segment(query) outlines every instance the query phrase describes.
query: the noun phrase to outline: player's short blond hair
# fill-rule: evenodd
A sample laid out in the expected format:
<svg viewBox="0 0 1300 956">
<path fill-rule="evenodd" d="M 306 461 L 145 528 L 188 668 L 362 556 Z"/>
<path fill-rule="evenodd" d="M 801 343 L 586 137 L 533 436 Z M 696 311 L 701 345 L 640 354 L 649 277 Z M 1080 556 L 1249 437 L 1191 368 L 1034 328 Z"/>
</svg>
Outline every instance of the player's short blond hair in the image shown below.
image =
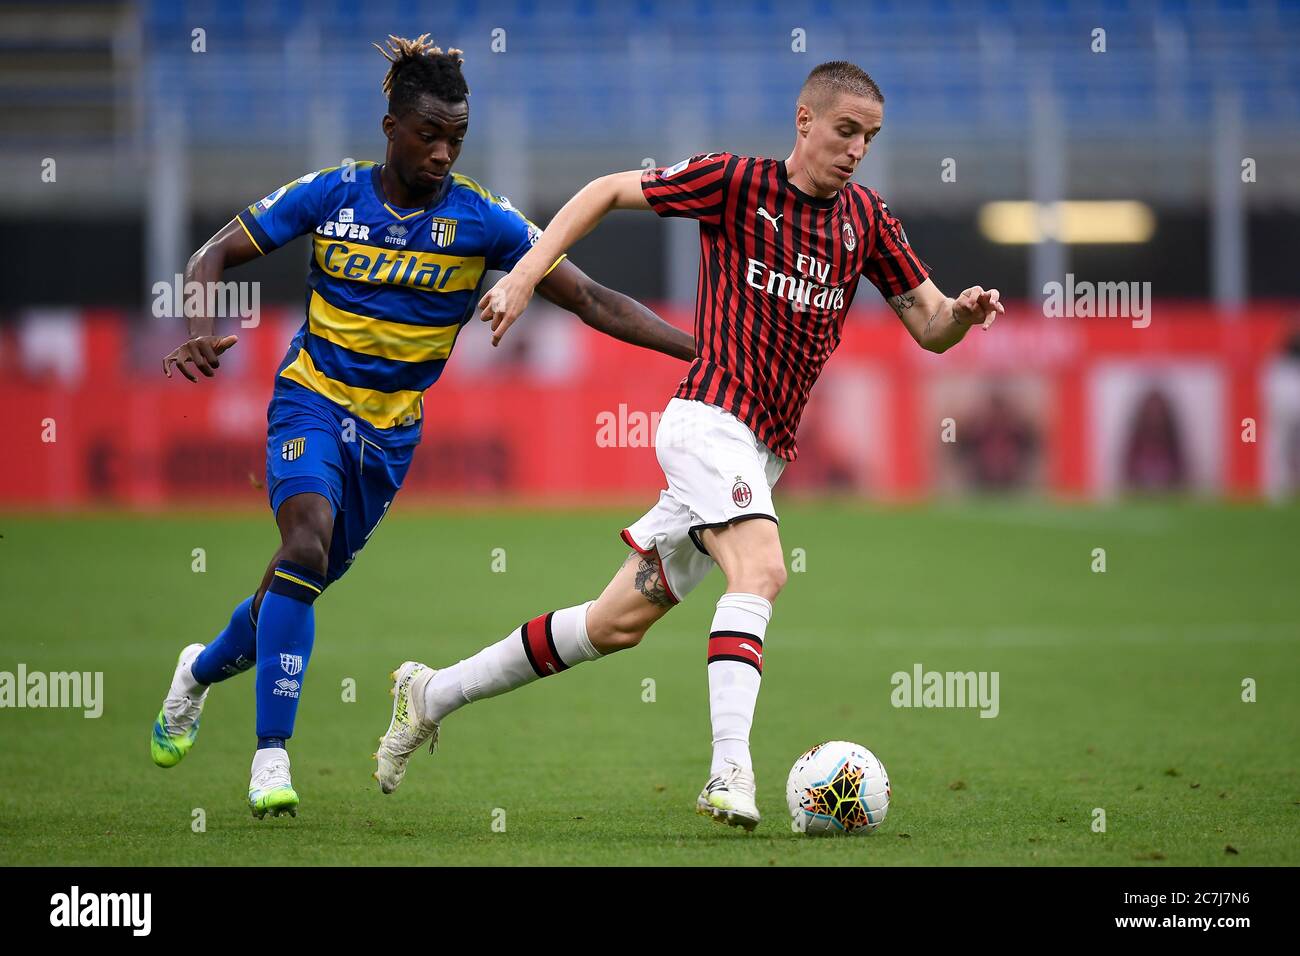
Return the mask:
<svg viewBox="0 0 1300 956">
<path fill-rule="evenodd" d="M 815 111 L 825 108 L 841 92 L 872 99 L 883 105 L 885 96 L 871 76 L 859 67 L 849 61 L 829 61 L 819 65 L 812 70 L 801 88 L 798 101 Z"/>
</svg>

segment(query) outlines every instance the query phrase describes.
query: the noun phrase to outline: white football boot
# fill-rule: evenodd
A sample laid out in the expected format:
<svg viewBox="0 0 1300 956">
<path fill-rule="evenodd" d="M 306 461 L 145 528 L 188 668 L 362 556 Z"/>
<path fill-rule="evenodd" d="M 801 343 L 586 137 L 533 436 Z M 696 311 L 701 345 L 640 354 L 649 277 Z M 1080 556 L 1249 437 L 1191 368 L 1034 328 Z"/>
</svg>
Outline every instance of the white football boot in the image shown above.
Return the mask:
<svg viewBox="0 0 1300 956">
<path fill-rule="evenodd" d="M 423 719 L 425 686 L 437 671 L 419 662 L 407 661 L 389 676 L 395 683 L 390 692 L 394 699 L 391 720 L 387 731 L 379 740 L 379 747 L 374 756 L 379 766 L 374 775 L 385 795 L 394 792 L 403 779 L 409 757 L 426 742 L 430 742 L 430 753 L 434 752 L 438 742 L 439 723 Z"/>
<path fill-rule="evenodd" d="M 277 817 L 284 813 L 296 817 L 300 799 L 292 785 L 290 771 L 290 761 L 287 751 L 282 748 L 257 749 L 253 758 L 248 796 L 249 806 L 254 816 L 259 819 L 264 818 L 268 812 Z"/>
<path fill-rule="evenodd" d="M 753 773 L 728 760 L 727 767 L 709 780 L 697 801 L 697 812 L 711 817 L 717 822 L 744 828 L 748 832 L 752 832 L 760 822 L 760 815 L 755 802 L 756 785 Z"/>
<path fill-rule="evenodd" d="M 198 733 L 202 709 L 210 687 L 195 684 L 190 671 L 191 665 L 205 646 L 202 642 L 186 646 L 180 653 L 168 693 L 156 718 L 151 733 L 151 756 L 156 765 L 166 768 L 174 766 L 182 760 L 193 746 Z M 201 687 L 201 693 L 195 693 Z"/>
</svg>

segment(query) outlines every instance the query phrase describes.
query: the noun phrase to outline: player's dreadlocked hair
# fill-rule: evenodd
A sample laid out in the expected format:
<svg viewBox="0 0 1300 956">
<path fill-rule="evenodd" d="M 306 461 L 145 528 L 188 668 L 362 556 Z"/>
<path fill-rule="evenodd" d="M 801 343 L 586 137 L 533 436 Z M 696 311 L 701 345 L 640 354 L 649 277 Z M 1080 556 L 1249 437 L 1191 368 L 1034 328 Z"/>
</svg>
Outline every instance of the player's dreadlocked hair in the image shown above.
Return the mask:
<svg viewBox="0 0 1300 956">
<path fill-rule="evenodd" d="M 400 116 L 414 107 L 421 93 L 427 93 L 445 102 L 460 102 L 467 99 L 469 90 L 461 71 L 463 52 L 452 47 L 445 52 L 430 41 L 430 35 L 426 33 L 413 40 L 389 35 L 387 49 L 373 43 L 391 64 L 382 84 L 383 93 L 388 97 L 390 114 Z"/>
<path fill-rule="evenodd" d="M 824 105 L 829 97 L 844 92 L 876 100 L 883 105 L 884 96 L 877 84 L 866 72 L 852 63 L 845 61 L 829 61 L 819 65 L 812 70 L 801 89 L 799 100 L 817 108 Z"/>
</svg>

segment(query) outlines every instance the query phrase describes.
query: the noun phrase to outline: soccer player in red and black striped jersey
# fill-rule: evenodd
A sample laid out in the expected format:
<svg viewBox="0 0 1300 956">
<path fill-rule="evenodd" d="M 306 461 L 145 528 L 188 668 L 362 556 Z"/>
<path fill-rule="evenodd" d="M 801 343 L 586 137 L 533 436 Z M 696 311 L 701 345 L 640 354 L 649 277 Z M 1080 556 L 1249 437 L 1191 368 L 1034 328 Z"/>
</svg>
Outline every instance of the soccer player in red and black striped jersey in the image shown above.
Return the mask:
<svg viewBox="0 0 1300 956">
<path fill-rule="evenodd" d="M 771 490 L 786 464 L 796 458 L 796 431 L 811 389 L 840 340 L 844 319 L 864 275 L 882 294 L 921 347 L 940 353 L 958 342 L 974 324 L 987 329 L 1003 310 L 997 290 L 972 287 L 948 299 L 929 278 L 930 268 L 912 251 L 901 224 L 877 193 L 850 180 L 882 126 L 884 97 L 872 78 L 853 64 L 837 60 L 814 68 L 800 92 L 795 116 L 796 144 L 786 161 L 716 152 L 696 155 L 671 167 L 611 174 L 588 184 L 559 212 L 535 247 L 481 301 L 482 318 L 493 323 L 494 345 L 523 311 L 548 266 L 613 209 L 641 210 L 699 220 L 701 248 L 695 327 L 698 354 L 661 418 L 655 448 L 668 485 L 653 509 L 621 533 L 634 552 L 597 600 L 530 619 L 494 646 L 439 672 L 410 661 L 398 670 L 396 714 L 384 747 L 390 749 L 388 790 L 400 780 L 408 753 L 437 731 L 438 722 L 458 707 L 638 643 L 651 626 L 718 565 L 728 587 L 717 605 L 707 649 L 714 756 L 709 781 L 697 800 L 698 811 L 751 830 L 759 821 L 748 741 L 762 672 L 767 623 L 786 574 Z"/>
</svg>

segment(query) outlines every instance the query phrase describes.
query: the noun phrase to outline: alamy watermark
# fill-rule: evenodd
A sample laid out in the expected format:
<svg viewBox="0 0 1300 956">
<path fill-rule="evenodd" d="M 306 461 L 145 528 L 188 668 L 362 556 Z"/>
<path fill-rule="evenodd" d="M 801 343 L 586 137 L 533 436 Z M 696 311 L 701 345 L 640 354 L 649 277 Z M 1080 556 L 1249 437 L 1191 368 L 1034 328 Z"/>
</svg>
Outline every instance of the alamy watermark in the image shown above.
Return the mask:
<svg viewBox="0 0 1300 956">
<path fill-rule="evenodd" d="M 98 893 L 81 891 L 79 886 L 73 885 L 68 893 L 56 893 L 50 897 L 51 910 L 49 920 L 51 926 L 63 928 L 92 927 L 130 927 L 134 936 L 148 936 L 151 931 L 151 892 Z"/>
<path fill-rule="evenodd" d="M 173 318 L 203 316 L 214 318 L 239 318 L 242 328 L 255 328 L 260 322 L 260 281 L 218 281 L 203 283 L 196 281 L 185 282 L 183 274 L 176 273 L 171 280 L 155 282 L 151 289 L 153 295 L 152 314 L 158 318 Z"/>
<path fill-rule="evenodd" d="M 1106 282 L 1076 281 L 1074 273 L 1066 273 L 1065 282 L 1049 281 L 1043 285 L 1043 315 L 1048 318 L 1071 317 L 1106 317 L 1129 318 L 1134 328 L 1145 328 L 1150 325 L 1152 304 L 1151 282 Z"/>
<path fill-rule="evenodd" d="M 898 671 L 891 676 L 891 704 L 896 708 L 980 708 L 980 718 L 995 718 L 1000 713 L 999 692 L 1000 672 L 941 672 L 924 670 L 922 664 L 915 663 L 912 672 Z"/>
<path fill-rule="evenodd" d="M 668 415 L 658 410 L 648 412 L 630 407 L 625 403 L 620 403 L 616 409 L 599 411 L 595 417 L 595 442 L 598 448 L 670 447 L 687 448 L 707 439 L 707 430 L 694 416 L 678 414 Z"/>
<path fill-rule="evenodd" d="M 103 712 L 103 672 L 52 672 L 28 671 L 25 663 L 19 663 L 16 672 L 0 671 L 0 708 L 64 708 L 83 709 L 83 716 L 88 719 L 99 718 Z"/>
</svg>

